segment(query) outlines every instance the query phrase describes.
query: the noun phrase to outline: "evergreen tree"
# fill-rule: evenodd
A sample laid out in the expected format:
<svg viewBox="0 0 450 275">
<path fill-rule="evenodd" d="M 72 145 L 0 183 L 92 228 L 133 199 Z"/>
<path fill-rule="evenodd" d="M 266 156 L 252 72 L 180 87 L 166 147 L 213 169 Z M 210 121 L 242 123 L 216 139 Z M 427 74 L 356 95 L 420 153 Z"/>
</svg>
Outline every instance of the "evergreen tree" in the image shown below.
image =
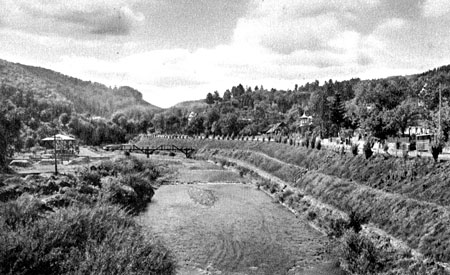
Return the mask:
<svg viewBox="0 0 450 275">
<path fill-rule="evenodd" d="M 346 111 L 344 103 L 341 99 L 341 96 L 339 92 L 335 94 L 334 99 L 330 105 L 330 121 L 334 124 L 339 128 L 341 127 L 344 120 Z"/>
</svg>

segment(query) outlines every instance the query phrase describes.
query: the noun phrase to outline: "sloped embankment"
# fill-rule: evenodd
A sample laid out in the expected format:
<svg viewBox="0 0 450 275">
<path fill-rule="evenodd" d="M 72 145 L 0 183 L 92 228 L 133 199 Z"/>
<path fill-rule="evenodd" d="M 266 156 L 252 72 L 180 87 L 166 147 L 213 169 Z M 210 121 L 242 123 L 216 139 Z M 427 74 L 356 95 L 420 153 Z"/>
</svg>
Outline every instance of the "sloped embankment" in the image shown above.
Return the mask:
<svg viewBox="0 0 450 275">
<path fill-rule="evenodd" d="M 262 153 L 234 150 L 212 150 L 210 155 L 219 155 L 248 162 L 288 182 L 293 186 L 324 203 L 329 204 L 345 212 L 354 211 L 360 215 L 369 217 L 372 223 L 394 236 L 406 242 L 411 248 L 416 249 L 428 257 L 445 262 L 450 262 L 450 228 L 444 225 L 450 224 L 450 217 L 448 208 L 432 203 L 409 198 L 404 195 L 386 192 L 351 180 L 343 179 L 322 173 L 319 171 L 289 164 L 284 165 L 279 161 L 266 157 Z"/>
</svg>

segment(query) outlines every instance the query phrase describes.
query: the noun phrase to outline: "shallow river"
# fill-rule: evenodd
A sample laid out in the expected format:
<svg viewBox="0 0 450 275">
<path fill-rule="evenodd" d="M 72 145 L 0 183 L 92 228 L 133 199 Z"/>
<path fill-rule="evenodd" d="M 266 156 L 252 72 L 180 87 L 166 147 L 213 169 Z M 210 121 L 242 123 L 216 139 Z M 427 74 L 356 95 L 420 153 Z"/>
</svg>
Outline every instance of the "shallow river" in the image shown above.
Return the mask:
<svg viewBox="0 0 450 275">
<path fill-rule="evenodd" d="M 154 233 L 162 238 L 165 243 L 174 253 L 180 266 L 179 274 L 302 274 L 301 269 L 324 262 L 325 237 L 313 229 L 304 221 L 297 218 L 290 212 L 278 204 L 273 202 L 271 198 L 251 185 L 239 184 L 213 184 L 167 185 L 158 189 L 146 213 L 142 215 L 141 222 L 150 227 Z"/>
</svg>

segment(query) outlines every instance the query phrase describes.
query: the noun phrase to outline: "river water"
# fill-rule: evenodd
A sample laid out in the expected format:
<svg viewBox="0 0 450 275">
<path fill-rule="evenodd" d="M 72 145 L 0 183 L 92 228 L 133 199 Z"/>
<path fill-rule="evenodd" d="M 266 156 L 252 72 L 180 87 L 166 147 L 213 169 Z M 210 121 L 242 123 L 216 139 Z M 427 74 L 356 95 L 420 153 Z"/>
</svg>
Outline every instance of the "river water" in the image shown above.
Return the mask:
<svg viewBox="0 0 450 275">
<path fill-rule="evenodd" d="M 140 217 L 140 221 L 159 237 L 173 251 L 179 265 L 179 274 L 302 274 L 303 269 L 324 262 L 326 237 L 311 228 L 305 221 L 300 219 L 262 192 L 256 189 L 254 185 L 244 184 L 228 184 L 213 183 L 209 184 L 194 184 L 168 185 L 162 186 L 157 190 L 153 200 L 149 205 L 148 210 Z"/>
</svg>

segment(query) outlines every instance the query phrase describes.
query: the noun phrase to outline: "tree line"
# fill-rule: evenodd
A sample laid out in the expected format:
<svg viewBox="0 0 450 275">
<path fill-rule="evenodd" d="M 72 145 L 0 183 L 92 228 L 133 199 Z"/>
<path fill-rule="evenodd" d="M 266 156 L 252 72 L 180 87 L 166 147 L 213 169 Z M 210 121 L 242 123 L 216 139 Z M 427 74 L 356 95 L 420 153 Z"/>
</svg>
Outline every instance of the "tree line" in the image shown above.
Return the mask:
<svg viewBox="0 0 450 275">
<path fill-rule="evenodd" d="M 288 126 L 287 134 L 299 132 L 298 122 L 301 115 L 306 114 L 313 117 L 313 124 L 312 131 L 323 137 L 329 137 L 336 136 L 343 131 L 360 129 L 372 136 L 382 140 L 403 135 L 410 126 L 421 126 L 435 132 L 445 141 L 449 140 L 450 124 L 450 110 L 449 106 L 450 88 L 450 66 L 445 66 L 419 75 L 388 77 L 390 78 L 368 80 L 354 79 L 343 81 L 326 81 L 321 85 L 316 81 L 299 86 L 295 85 L 294 90 L 267 90 L 262 87 L 244 87 L 240 84 L 224 92 L 222 98 L 217 91 L 207 94 L 205 101 L 210 107 L 197 119 L 204 122 L 201 128 L 199 121 L 194 121 L 195 132 L 200 132 L 218 134 L 254 134 L 262 131 L 269 125 L 276 122 L 286 122 Z M 439 89 L 442 95 L 441 102 L 441 133 L 437 133 L 439 120 Z"/>
<path fill-rule="evenodd" d="M 141 133 L 157 133 L 199 135 L 250 136 L 265 132 L 269 126 L 284 121 L 286 126 L 282 134 L 289 135 L 300 131 L 300 119 L 303 114 L 313 117 L 311 131 L 312 135 L 324 138 L 341 135 L 345 132 L 361 129 L 370 135 L 381 140 L 400 136 L 411 126 L 421 125 L 435 132 L 440 128 L 442 141 L 448 142 L 450 130 L 450 66 L 444 66 L 418 75 L 389 77 L 384 79 L 361 80 L 357 78 L 344 81 L 326 81 L 322 84 L 317 81 L 294 86 L 292 90 L 266 89 L 262 86 L 246 87 L 240 84 L 224 91 L 222 95 L 217 91 L 207 94 L 203 104 L 192 109 L 188 107 L 171 108 L 161 112 L 140 104 L 126 106 L 108 116 L 101 116 L 87 112 L 81 112 L 77 107 L 77 101 L 73 102 L 61 97 L 54 99 L 50 97 L 43 97 L 33 89 L 20 88 L 4 83 L 0 84 L 0 152 L 2 157 L 0 165 L 6 161 L 6 156 L 9 149 L 21 150 L 39 145 L 42 138 L 61 132 L 74 135 L 85 145 L 100 145 L 106 143 L 124 143 Z M 442 96 L 440 108 L 439 90 Z M 439 128 L 439 108 L 441 116 Z M 127 94 L 134 91 L 121 91 Z"/>
</svg>

